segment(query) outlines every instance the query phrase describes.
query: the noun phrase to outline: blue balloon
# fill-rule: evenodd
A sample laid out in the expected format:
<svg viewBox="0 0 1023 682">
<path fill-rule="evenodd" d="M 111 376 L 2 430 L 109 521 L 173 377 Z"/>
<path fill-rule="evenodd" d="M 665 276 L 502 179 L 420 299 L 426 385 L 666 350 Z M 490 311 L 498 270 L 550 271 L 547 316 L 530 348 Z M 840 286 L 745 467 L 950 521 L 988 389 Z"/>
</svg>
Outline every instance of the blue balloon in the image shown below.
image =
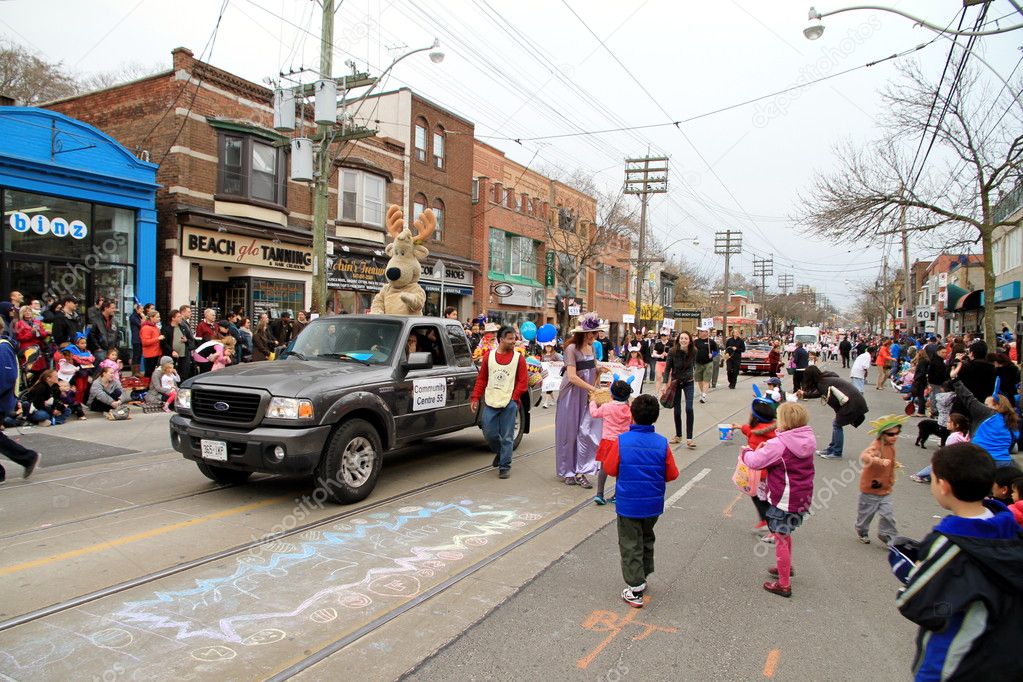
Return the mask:
<svg viewBox="0 0 1023 682">
<path fill-rule="evenodd" d="M 543 344 L 551 342 L 555 340 L 557 335 L 557 330 L 555 326 L 551 324 L 544 324 L 536 331 L 535 336 L 536 340 L 540 343 Z"/>
<path fill-rule="evenodd" d="M 536 324 L 530 321 L 525 321 L 520 327 L 520 332 L 523 338 L 527 341 L 533 341 L 537 335 L 537 329 Z"/>
</svg>

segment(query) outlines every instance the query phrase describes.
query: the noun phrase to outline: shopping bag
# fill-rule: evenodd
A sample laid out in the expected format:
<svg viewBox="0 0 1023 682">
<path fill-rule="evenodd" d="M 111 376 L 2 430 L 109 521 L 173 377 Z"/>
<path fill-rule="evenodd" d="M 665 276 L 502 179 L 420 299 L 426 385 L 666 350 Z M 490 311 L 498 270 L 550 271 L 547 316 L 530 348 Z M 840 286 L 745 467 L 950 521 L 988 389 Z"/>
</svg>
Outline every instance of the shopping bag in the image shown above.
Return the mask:
<svg viewBox="0 0 1023 682">
<path fill-rule="evenodd" d="M 745 464 L 740 455 L 732 479 L 733 483 L 743 492 L 751 496 L 756 496 L 763 474 L 763 470 L 757 469 L 752 469 Z"/>
<path fill-rule="evenodd" d="M 678 381 L 673 379 L 665 387 L 662 392 L 659 399 L 661 406 L 666 409 L 670 409 L 674 406 L 675 395 L 678 388 Z"/>
</svg>

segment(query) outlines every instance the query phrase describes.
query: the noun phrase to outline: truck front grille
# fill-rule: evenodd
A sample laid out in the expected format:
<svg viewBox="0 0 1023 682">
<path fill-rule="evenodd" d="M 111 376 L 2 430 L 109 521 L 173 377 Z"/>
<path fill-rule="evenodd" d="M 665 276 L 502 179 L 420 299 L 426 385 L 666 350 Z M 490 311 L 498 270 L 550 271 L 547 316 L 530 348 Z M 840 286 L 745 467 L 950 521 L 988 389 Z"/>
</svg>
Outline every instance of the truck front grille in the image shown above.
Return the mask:
<svg viewBox="0 0 1023 682">
<path fill-rule="evenodd" d="M 254 393 L 221 391 L 197 388 L 192 391 L 192 410 L 196 420 L 212 423 L 251 424 L 256 421 L 261 402 L 261 395 Z"/>
</svg>

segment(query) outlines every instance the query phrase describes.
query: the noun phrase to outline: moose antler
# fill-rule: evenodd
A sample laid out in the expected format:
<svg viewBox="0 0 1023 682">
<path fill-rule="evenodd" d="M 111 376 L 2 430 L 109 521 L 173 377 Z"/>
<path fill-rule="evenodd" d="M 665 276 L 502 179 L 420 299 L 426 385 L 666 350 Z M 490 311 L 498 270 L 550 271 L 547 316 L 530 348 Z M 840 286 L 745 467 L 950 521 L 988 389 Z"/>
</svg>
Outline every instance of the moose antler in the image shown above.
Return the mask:
<svg viewBox="0 0 1023 682">
<path fill-rule="evenodd" d="M 421 243 L 427 240 L 436 230 L 437 221 L 432 209 L 425 209 L 421 214 L 414 224 L 416 228 L 417 232 L 414 238 L 414 242 Z"/>
<path fill-rule="evenodd" d="M 387 233 L 394 239 L 397 239 L 398 235 L 403 231 L 404 227 L 403 211 L 398 205 L 393 204 L 388 207 L 385 221 Z"/>
</svg>

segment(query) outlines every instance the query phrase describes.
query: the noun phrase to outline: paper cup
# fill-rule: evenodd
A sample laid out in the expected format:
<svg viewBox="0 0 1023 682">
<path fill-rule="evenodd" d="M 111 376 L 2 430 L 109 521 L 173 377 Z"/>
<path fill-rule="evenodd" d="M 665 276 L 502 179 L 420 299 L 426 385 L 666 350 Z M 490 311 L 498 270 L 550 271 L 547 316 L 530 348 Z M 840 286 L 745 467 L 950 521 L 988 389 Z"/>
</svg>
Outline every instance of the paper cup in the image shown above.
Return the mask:
<svg viewBox="0 0 1023 682">
<path fill-rule="evenodd" d="M 732 428 L 730 424 L 718 424 L 719 432 L 719 441 L 731 441 L 733 437 L 733 433 Z"/>
</svg>

